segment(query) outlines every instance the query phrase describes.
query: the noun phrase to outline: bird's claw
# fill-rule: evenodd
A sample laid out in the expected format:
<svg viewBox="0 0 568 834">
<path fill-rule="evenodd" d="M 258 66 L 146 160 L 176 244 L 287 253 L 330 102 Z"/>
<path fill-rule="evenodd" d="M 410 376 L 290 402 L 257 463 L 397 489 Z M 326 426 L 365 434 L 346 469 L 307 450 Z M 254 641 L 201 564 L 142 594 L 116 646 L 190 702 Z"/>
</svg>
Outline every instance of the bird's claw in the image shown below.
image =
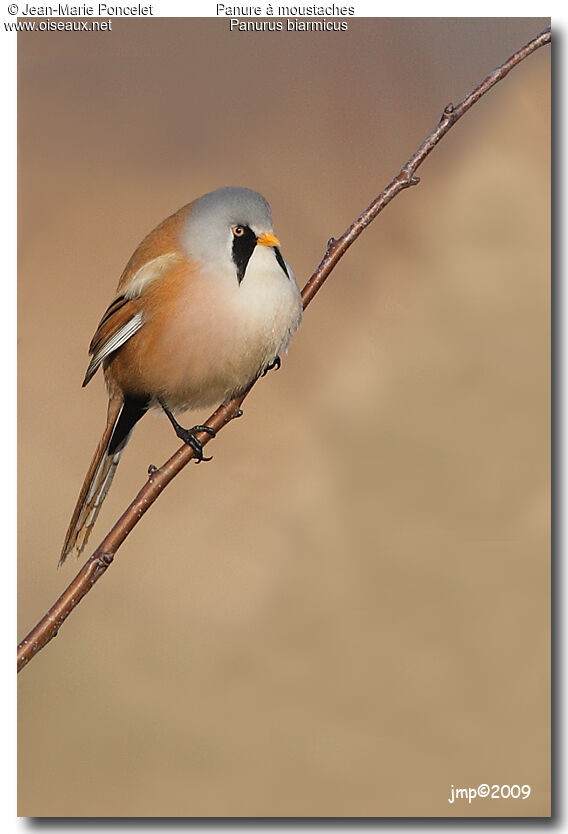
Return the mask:
<svg viewBox="0 0 568 834">
<path fill-rule="evenodd" d="M 199 431 L 206 432 L 212 437 L 216 437 L 216 430 L 206 425 L 197 425 L 189 429 L 182 427 L 177 421 L 169 408 L 163 399 L 158 398 L 158 400 L 175 431 L 176 435 L 194 451 L 196 462 L 209 461 L 213 458 L 203 456 L 203 444 L 196 438 L 195 433 Z"/>
<path fill-rule="evenodd" d="M 203 451 L 203 443 L 197 439 L 194 432 L 202 431 L 207 433 L 212 437 L 216 437 L 216 431 L 209 426 L 201 425 L 197 425 L 188 430 L 180 426 L 178 431 L 176 431 L 179 438 L 193 449 L 195 456 L 195 462 L 208 461 L 212 460 L 212 456 L 204 456 Z"/>
<path fill-rule="evenodd" d="M 281 367 L 281 360 L 279 356 L 276 356 L 274 360 L 263 370 L 262 374 L 263 378 L 269 371 L 274 369 L 277 370 Z"/>
</svg>

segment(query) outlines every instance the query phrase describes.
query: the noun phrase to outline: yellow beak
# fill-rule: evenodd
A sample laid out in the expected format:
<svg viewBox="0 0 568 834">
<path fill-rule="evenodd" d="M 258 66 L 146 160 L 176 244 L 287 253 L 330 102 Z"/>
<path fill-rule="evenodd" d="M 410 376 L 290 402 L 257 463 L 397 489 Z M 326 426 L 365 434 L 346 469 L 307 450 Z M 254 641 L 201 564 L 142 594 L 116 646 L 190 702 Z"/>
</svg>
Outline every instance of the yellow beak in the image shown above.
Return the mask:
<svg viewBox="0 0 568 834">
<path fill-rule="evenodd" d="M 277 247 L 281 245 L 279 241 L 274 234 L 270 233 L 264 233 L 257 238 L 257 244 L 264 246 L 273 247 Z"/>
</svg>

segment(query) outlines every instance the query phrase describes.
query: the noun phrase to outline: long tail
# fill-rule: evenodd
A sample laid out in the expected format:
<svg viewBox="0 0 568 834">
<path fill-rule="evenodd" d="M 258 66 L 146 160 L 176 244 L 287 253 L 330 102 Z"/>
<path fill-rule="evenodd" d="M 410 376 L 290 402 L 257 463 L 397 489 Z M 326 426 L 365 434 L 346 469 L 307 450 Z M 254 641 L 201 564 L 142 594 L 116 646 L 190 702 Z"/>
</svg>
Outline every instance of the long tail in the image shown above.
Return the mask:
<svg viewBox="0 0 568 834">
<path fill-rule="evenodd" d="M 148 399 L 117 396 L 112 398 L 109 403 L 106 427 L 87 472 L 64 542 L 59 562 L 60 566 L 71 552 L 79 556 L 86 544 L 103 502 L 109 489 L 122 453 L 129 439 L 134 426 L 147 410 L 149 403 Z"/>
</svg>

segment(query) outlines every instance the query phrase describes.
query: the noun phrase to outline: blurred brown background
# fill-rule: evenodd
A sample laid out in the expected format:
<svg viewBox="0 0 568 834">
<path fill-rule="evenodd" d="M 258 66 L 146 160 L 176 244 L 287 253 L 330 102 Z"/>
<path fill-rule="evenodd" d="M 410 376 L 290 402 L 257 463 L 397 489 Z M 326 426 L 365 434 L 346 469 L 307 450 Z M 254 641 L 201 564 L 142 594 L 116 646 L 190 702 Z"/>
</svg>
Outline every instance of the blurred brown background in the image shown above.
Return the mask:
<svg viewBox="0 0 568 834">
<path fill-rule="evenodd" d="M 347 254 L 309 310 L 281 370 L 258 385 L 239 419 L 212 444 L 213 463 L 185 469 L 126 541 L 113 566 L 51 643 L 19 677 L 19 813 L 28 816 L 282 816 L 545 815 L 549 812 L 549 558 L 550 50 L 545 48 L 519 67 L 455 127 L 420 171 L 422 185 L 401 195 Z M 547 24 L 546 20 L 351 19 L 348 33 L 229 33 L 227 20 L 113 20 L 111 33 L 30 33 L 19 38 L 20 316 L 19 634 L 22 638 L 75 574 L 76 563 L 56 570 L 60 547 L 87 466 L 103 426 L 106 404 L 101 376 L 81 391 L 88 343 L 130 254 L 146 232 L 175 209 L 206 191 L 229 183 L 256 188 L 271 201 L 277 232 L 303 286 L 331 235 L 338 235 L 380 190 L 433 127 L 446 102 L 462 98 L 483 76 Z M 166 420 L 148 417 L 138 425 L 92 537 L 94 546 L 143 483 L 149 463 L 161 464 L 179 444 Z M 447 803 L 450 785 L 531 784 L 531 799 Z"/>
</svg>

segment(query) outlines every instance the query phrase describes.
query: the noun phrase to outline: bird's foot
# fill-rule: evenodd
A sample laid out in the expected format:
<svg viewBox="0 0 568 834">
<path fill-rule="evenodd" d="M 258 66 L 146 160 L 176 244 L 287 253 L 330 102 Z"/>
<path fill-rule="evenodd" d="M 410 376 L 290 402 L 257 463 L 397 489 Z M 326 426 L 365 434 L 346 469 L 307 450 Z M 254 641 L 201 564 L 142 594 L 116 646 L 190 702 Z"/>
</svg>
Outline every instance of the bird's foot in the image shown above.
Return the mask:
<svg viewBox="0 0 568 834">
<path fill-rule="evenodd" d="M 266 366 L 262 373 L 262 376 L 265 376 L 269 371 L 274 369 L 277 370 L 281 367 L 281 360 L 279 356 L 276 356 L 274 360 L 270 364 Z"/>
<path fill-rule="evenodd" d="M 194 452 L 196 464 L 202 461 L 209 461 L 213 458 L 203 456 L 203 445 L 194 434 L 200 431 L 208 433 L 211 437 L 215 437 L 217 432 L 211 427 L 204 425 L 197 425 L 189 429 L 182 427 L 177 421 L 168 407 L 163 400 L 159 399 L 160 404 L 171 423 L 177 436 L 184 442 L 191 447 Z"/>
<path fill-rule="evenodd" d="M 208 426 L 204 425 L 198 425 L 194 426 L 190 429 L 186 429 L 178 424 L 175 428 L 178 437 L 193 449 L 196 463 L 203 461 L 208 461 L 213 460 L 211 456 L 204 456 L 203 451 L 203 444 L 195 435 L 196 432 L 202 431 L 207 433 L 212 437 L 216 437 L 216 431 Z"/>
</svg>

